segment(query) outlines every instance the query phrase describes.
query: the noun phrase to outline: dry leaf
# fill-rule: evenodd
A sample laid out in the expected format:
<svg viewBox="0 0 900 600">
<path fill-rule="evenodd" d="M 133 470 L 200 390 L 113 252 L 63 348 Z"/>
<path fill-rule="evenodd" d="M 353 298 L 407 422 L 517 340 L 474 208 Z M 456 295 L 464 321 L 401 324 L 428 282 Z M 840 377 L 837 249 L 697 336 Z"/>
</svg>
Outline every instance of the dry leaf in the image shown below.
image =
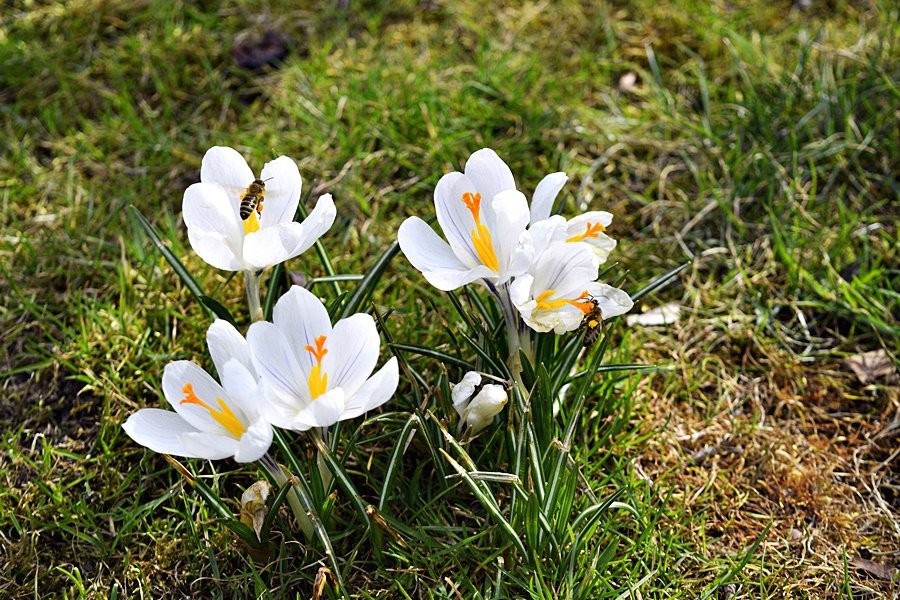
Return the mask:
<svg viewBox="0 0 900 600">
<path fill-rule="evenodd" d="M 860 382 L 865 385 L 877 379 L 886 378 L 890 376 L 894 370 L 893 362 L 884 349 L 881 349 L 847 357 L 844 362 L 856 375 Z"/>
<path fill-rule="evenodd" d="M 337 591 L 337 586 L 332 573 L 326 566 L 321 566 L 318 571 L 314 582 L 312 600 L 320 600 L 330 579 L 333 588 Z"/>
<path fill-rule="evenodd" d="M 680 318 L 681 307 L 676 303 L 668 303 L 647 311 L 641 314 L 634 314 L 626 317 L 626 321 L 629 326 L 637 324 L 647 326 L 668 325 L 678 322 Z"/>
<path fill-rule="evenodd" d="M 875 577 L 887 581 L 892 581 L 897 570 L 892 567 L 869 560 L 858 557 L 850 560 L 849 565 L 855 568 L 862 570 Z"/>
<path fill-rule="evenodd" d="M 261 541 L 261 533 L 267 512 L 266 501 L 271 488 L 269 483 L 263 479 L 253 484 L 243 492 L 241 499 L 241 505 L 240 516 L 241 522 L 253 528 L 259 540 Z"/>
</svg>

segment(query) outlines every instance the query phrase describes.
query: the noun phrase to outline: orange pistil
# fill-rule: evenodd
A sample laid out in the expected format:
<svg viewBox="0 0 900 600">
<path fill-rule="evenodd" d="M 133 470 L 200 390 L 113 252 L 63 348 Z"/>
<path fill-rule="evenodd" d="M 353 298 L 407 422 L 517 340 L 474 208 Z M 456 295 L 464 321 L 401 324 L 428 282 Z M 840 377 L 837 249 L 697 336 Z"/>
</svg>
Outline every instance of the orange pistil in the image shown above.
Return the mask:
<svg viewBox="0 0 900 600">
<path fill-rule="evenodd" d="M 596 238 L 601 233 L 605 231 L 605 226 L 598 222 L 598 223 L 588 222 L 585 232 L 571 237 L 566 240 L 566 242 L 579 242 L 589 238 Z"/>
<path fill-rule="evenodd" d="M 471 231 L 471 238 L 476 252 L 482 263 L 494 272 L 499 272 L 499 263 L 494 250 L 491 236 L 489 230 L 482 223 L 480 219 L 480 205 L 482 197 L 480 193 L 475 193 L 467 192 L 462 195 L 462 201 L 470 211 L 477 227 Z"/>
<path fill-rule="evenodd" d="M 198 405 L 209 411 L 211 417 L 220 424 L 234 437 L 238 439 L 246 432 L 246 428 L 243 423 L 239 420 L 227 404 L 220 398 L 216 398 L 219 406 L 219 411 L 213 408 L 199 398 L 194 391 L 191 383 L 186 383 L 182 390 L 186 397 L 180 401 L 180 404 L 193 404 Z"/>
<path fill-rule="evenodd" d="M 315 347 L 306 344 L 305 349 L 311 353 L 316 360 L 316 364 L 312 366 L 308 379 L 308 384 L 312 398 L 316 398 L 325 392 L 327 388 L 328 374 L 322 372 L 322 360 L 329 350 L 324 347 L 327 337 L 323 335 L 318 337 L 314 341 Z"/>
<path fill-rule="evenodd" d="M 543 291 L 536 299 L 536 308 L 539 310 L 557 310 L 568 304 L 577 308 L 585 314 L 589 314 L 594 305 L 587 291 L 583 291 L 581 295 L 574 299 L 558 298 L 560 299 L 551 299 L 551 297 L 556 291 L 551 289 Z"/>
</svg>

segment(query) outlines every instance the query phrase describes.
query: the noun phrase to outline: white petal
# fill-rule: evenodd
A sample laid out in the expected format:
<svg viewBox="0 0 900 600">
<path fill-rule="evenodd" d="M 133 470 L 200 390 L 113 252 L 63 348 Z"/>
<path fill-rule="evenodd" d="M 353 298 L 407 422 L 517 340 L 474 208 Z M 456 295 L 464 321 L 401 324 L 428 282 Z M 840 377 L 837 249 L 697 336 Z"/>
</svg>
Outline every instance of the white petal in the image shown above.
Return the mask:
<svg viewBox="0 0 900 600">
<path fill-rule="evenodd" d="M 297 256 L 311 247 L 332 225 L 336 214 L 331 196 L 326 194 L 320 198 L 315 208 L 302 223 L 287 222 L 265 227 L 247 235 L 244 240 L 243 251 L 243 260 L 255 270 L 263 269 Z"/>
<path fill-rule="evenodd" d="M 567 227 L 565 218 L 559 215 L 555 215 L 546 219 L 532 223 L 529 227 L 520 237 L 519 248 L 528 258 L 529 266 L 534 265 L 540 257 L 552 244 L 564 242 L 567 236 Z"/>
<path fill-rule="evenodd" d="M 482 377 L 478 372 L 472 371 L 468 371 L 463 377 L 458 384 L 454 385 L 451 391 L 451 398 L 455 409 L 461 414 L 462 407 L 467 403 L 474 393 L 475 389 L 482 382 Z"/>
<path fill-rule="evenodd" d="M 473 268 L 468 267 L 459 260 L 447 243 L 442 239 L 423 221 L 417 217 L 410 217 L 401 224 L 398 233 L 398 240 L 402 251 L 413 266 L 420 271 L 430 284 L 443 291 L 452 290 L 482 278 L 495 277 L 495 273 L 483 265 L 478 265 Z"/>
<path fill-rule="evenodd" d="M 293 221 L 301 193 L 302 181 L 297 164 L 287 156 L 281 156 L 265 164 L 262 171 L 260 178 L 265 183 L 264 207 L 260 217 L 260 225 L 264 228 L 275 224 Z"/>
<path fill-rule="evenodd" d="M 181 434 L 198 431 L 177 414 L 171 411 L 153 408 L 146 408 L 131 414 L 122 426 L 126 433 L 137 443 L 159 453 L 185 457 L 190 456 L 181 440 Z"/>
<path fill-rule="evenodd" d="M 309 369 L 302 370 L 292 344 L 284 331 L 274 324 L 267 322 L 255 322 L 248 330 L 247 339 L 251 349 L 251 354 L 256 371 L 274 395 L 272 402 L 283 408 L 292 407 L 297 411 L 307 404 L 311 399 L 306 378 Z"/>
<path fill-rule="evenodd" d="M 245 339 L 230 322 L 217 318 L 212 325 L 208 328 L 206 338 L 208 349 L 221 380 L 226 363 L 235 359 L 252 372 L 253 367 L 251 361 L 249 347 Z"/>
<path fill-rule="evenodd" d="M 499 278 L 499 284 L 505 283 L 508 279 L 524 272 L 529 266 L 527 260 L 513 262 L 514 254 L 518 246 L 520 237 L 525 230 L 529 220 L 529 212 L 527 200 L 521 192 L 513 190 L 499 193 L 494 198 L 491 204 L 496 217 L 496 228 L 491 232 L 500 269 Z"/>
<path fill-rule="evenodd" d="M 193 432 L 182 434 L 181 439 L 187 451 L 194 457 L 210 460 L 218 460 L 234 456 L 237 452 L 240 446 L 239 441 L 233 438 L 204 432 Z"/>
<path fill-rule="evenodd" d="M 249 421 L 255 420 L 260 413 L 260 404 L 262 400 L 262 392 L 259 385 L 259 379 L 252 364 L 249 368 L 236 359 L 232 359 L 225 363 L 219 371 L 219 378 L 223 387 L 228 395 L 231 401 L 239 407 Z"/>
<path fill-rule="evenodd" d="M 603 211 L 592 211 L 578 216 L 568 221 L 566 237 L 567 239 L 584 234 L 590 224 L 598 223 L 605 228 L 610 226 L 613 216 L 610 212 Z M 616 247 L 617 241 L 602 232 L 598 232 L 581 240 L 592 247 L 599 264 L 605 263 L 610 253 Z"/>
<path fill-rule="evenodd" d="M 201 165 L 201 182 L 209 184 L 215 184 L 224 188 L 230 201 L 239 203 L 242 195 L 255 178 L 254 174 L 243 157 L 235 150 L 229 147 L 213 147 L 208 150 L 204 156 Z"/>
<path fill-rule="evenodd" d="M 235 271 L 244 269 L 241 259 L 243 239 L 243 230 L 239 217 L 230 205 L 224 190 L 216 185 L 199 183 L 191 185 L 185 192 L 182 210 L 184 220 L 188 230 L 189 239 L 194 250 L 204 261 L 217 268 Z"/>
<path fill-rule="evenodd" d="M 507 402 L 508 396 L 504 387 L 496 384 L 486 384 L 482 389 L 472 400 L 466 408 L 464 419 L 469 428 L 469 433 L 474 434 L 488 426 L 492 421 L 494 416 L 499 413 Z"/>
<path fill-rule="evenodd" d="M 464 193 L 477 193 L 474 183 L 470 179 L 458 172 L 453 172 L 443 176 L 439 181 L 435 189 L 434 198 L 437 220 L 454 254 L 469 269 L 481 264 L 480 258 L 474 248 L 471 234 L 475 227 L 475 222 L 471 212 L 462 200 Z M 481 207 L 490 204 L 482 199 Z"/>
<path fill-rule="evenodd" d="M 225 404 L 245 427 L 248 421 L 240 406 L 231 399 L 220 385 L 204 370 L 192 362 L 183 360 L 168 363 L 165 367 L 162 380 L 162 386 L 165 397 L 179 415 L 199 431 L 219 435 L 230 435 L 227 429 L 214 418 L 209 410 L 198 404 L 182 402 L 188 397 L 187 386 L 190 385 L 194 396 L 217 412 L 221 410 L 221 404 Z"/>
<path fill-rule="evenodd" d="M 516 189 L 515 181 L 512 172 L 503 160 L 491 149 L 486 148 L 477 151 L 471 155 L 465 166 L 465 175 L 471 179 L 475 185 L 478 192 L 482 194 L 483 200 L 489 203 L 500 192 Z"/>
<path fill-rule="evenodd" d="M 304 431 L 314 427 L 328 427 L 340 420 L 345 407 L 343 390 L 337 388 L 322 394 L 295 415 L 292 425 L 287 428 L 299 431 Z"/>
<path fill-rule="evenodd" d="M 273 313 L 273 323 L 288 342 L 291 350 L 303 372 L 303 377 L 307 376 L 315 360 L 310 352 L 305 349 L 307 345 L 315 347 L 315 339 L 321 336 L 331 337 L 332 327 L 326 308 L 318 298 L 306 289 L 299 286 L 294 286 L 277 301 Z M 327 347 L 332 347 L 326 339 Z M 327 354 L 325 360 L 330 362 Z"/>
<path fill-rule="evenodd" d="M 341 387 L 344 391 L 348 400 L 373 372 L 378 360 L 380 341 L 374 319 L 368 314 L 358 313 L 337 322 L 328 341 L 329 354 L 327 356 L 332 359 L 328 366 L 329 387 Z"/>
<path fill-rule="evenodd" d="M 256 461 L 266 453 L 271 445 L 273 438 L 273 430 L 271 425 L 263 419 L 258 419 L 251 425 L 239 441 L 239 447 L 234 455 L 234 459 L 238 462 L 244 463 Z"/>
<path fill-rule="evenodd" d="M 535 280 L 532 287 L 533 297 L 536 297 L 546 290 L 554 290 L 558 292 L 554 297 L 571 292 L 575 288 L 594 281 L 598 274 L 598 264 L 591 248 L 585 244 L 564 244 L 560 243 L 552 246 L 544 252 L 533 270 Z"/>
<path fill-rule="evenodd" d="M 549 218 L 552 212 L 554 202 L 559 192 L 566 183 L 568 178 L 566 174 L 562 172 L 558 172 L 547 175 L 540 181 L 533 195 L 530 212 L 531 216 L 530 222 L 533 223 Z"/>
<path fill-rule="evenodd" d="M 355 418 L 382 405 L 390 399 L 395 392 L 399 382 L 399 376 L 398 363 L 396 357 L 391 357 L 380 370 L 362 384 L 356 392 L 346 398 L 346 404 L 339 420 L 345 420 Z"/>
<path fill-rule="evenodd" d="M 629 295 L 622 290 L 606 284 L 599 283 L 595 283 L 588 287 L 589 293 L 596 299 L 601 310 L 602 318 L 606 319 L 621 315 L 631 310 L 634 304 Z"/>
</svg>

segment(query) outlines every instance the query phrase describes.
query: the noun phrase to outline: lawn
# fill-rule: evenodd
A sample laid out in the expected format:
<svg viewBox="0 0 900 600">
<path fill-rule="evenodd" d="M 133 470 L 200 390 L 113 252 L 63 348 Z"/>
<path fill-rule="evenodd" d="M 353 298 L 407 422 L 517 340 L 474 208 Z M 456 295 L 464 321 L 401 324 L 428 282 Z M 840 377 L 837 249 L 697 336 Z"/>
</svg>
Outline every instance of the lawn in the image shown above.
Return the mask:
<svg viewBox="0 0 900 600">
<path fill-rule="evenodd" d="M 405 355 L 422 382 L 402 378 L 395 400 L 346 428 L 345 465 L 365 501 L 380 507 L 390 535 L 370 535 L 341 489 L 330 498 L 329 528 L 347 591 L 357 598 L 833 598 L 891 598 L 900 594 L 900 385 L 900 249 L 897 236 L 900 159 L 899 12 L 890 2 L 508 2 L 262 2 L 232 3 L 75 0 L 12 2 L 0 12 L 0 295 L 0 595 L 11 598 L 232 597 L 309 598 L 325 554 L 284 527 L 266 552 L 252 553 L 169 462 L 129 440 L 120 425 L 137 408 L 162 405 L 161 370 L 170 359 L 206 359 L 207 313 L 159 253 L 129 206 L 144 214 L 206 292 L 248 323 L 241 278 L 207 266 L 191 249 L 181 217 L 183 191 L 198 179 L 201 157 L 211 145 L 235 146 L 256 167 L 284 153 L 297 161 L 307 194 L 333 193 L 338 220 L 321 242 L 335 273 L 366 274 L 394 239 L 404 217 L 433 215 L 434 184 L 479 148 L 492 147 L 507 161 L 527 195 L 547 172 L 566 171 L 563 210 L 569 217 L 589 207 L 616 215 L 610 233 L 619 240 L 610 273 L 630 293 L 685 263 L 675 282 L 641 298 L 633 314 L 672 302 L 681 307 L 675 324 L 616 326 L 605 362 L 659 367 L 597 375 L 570 450 L 582 473 L 577 492 L 618 501 L 604 512 L 594 539 L 603 573 L 586 596 L 552 564 L 521 562 L 466 486 L 416 438 L 408 447 L 388 498 L 379 503 L 386 471 L 410 414 L 444 414 L 448 400 L 427 387 L 462 375 L 459 367 L 428 356 Z M 458 338 L 462 316 L 399 254 L 387 266 L 372 301 L 391 339 L 477 359 Z M 242 491 L 261 476 L 251 464 L 184 460 L 236 513 Z M 270 31 L 279 33 L 289 50 L 282 63 L 256 70 L 239 65 L 233 52 Z M 288 263 L 285 277 L 306 280 L 328 273 L 320 253 L 310 251 Z M 467 447 L 477 464 L 495 463 L 499 434 L 486 433 Z M 846 360 L 878 350 L 888 367 L 868 378 L 855 373 Z"/>
</svg>

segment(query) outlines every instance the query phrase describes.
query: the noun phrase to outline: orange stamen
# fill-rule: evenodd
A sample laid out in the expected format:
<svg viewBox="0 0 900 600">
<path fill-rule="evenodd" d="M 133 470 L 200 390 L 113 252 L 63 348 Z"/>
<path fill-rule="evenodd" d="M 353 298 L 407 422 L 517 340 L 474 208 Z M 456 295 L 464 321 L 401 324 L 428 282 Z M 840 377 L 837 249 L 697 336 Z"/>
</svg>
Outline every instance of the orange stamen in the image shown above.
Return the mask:
<svg viewBox="0 0 900 600">
<path fill-rule="evenodd" d="M 482 197 L 480 193 L 465 192 L 462 196 L 462 201 L 471 213 L 476 225 L 475 229 L 472 230 L 471 237 L 475 251 L 483 264 L 495 272 L 499 272 L 499 263 L 494 250 L 491 236 L 487 227 L 483 225 L 480 219 L 480 205 Z"/>
<path fill-rule="evenodd" d="M 194 391 L 191 383 L 186 383 L 182 390 L 186 397 L 180 401 L 180 404 L 193 404 L 198 405 L 209 411 L 211 417 L 220 424 L 233 436 L 238 439 L 246 432 L 246 428 L 243 423 L 239 420 L 227 404 L 220 398 L 216 398 L 217 402 L 219 406 L 219 410 L 214 409 L 199 398 Z"/>
<path fill-rule="evenodd" d="M 322 361 L 324 357 L 328 352 L 328 349 L 324 347 L 327 337 L 323 335 L 318 337 L 314 341 L 315 347 L 306 344 L 305 349 L 311 353 L 316 360 L 316 364 L 312 366 L 308 379 L 308 384 L 312 398 L 316 398 L 325 392 L 327 388 L 328 374 L 322 372 Z"/>
<path fill-rule="evenodd" d="M 566 242 L 579 242 L 589 238 L 596 238 L 601 233 L 605 231 L 605 226 L 598 222 L 596 223 L 588 222 L 585 232 L 571 237 L 566 240 Z"/>
</svg>

